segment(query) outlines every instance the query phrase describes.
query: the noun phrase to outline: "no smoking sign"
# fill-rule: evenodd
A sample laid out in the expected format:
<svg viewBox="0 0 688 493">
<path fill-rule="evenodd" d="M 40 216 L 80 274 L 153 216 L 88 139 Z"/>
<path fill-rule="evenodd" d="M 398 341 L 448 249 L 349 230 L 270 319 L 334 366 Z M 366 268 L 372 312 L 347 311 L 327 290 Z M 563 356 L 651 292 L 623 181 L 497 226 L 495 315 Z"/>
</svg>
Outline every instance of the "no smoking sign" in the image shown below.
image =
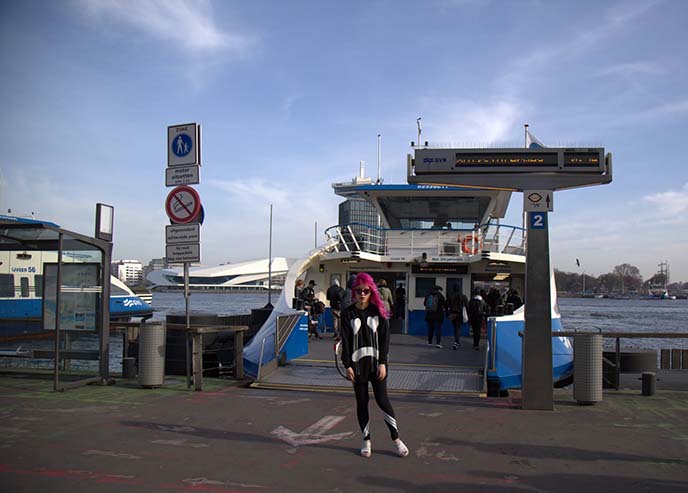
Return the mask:
<svg viewBox="0 0 688 493">
<path fill-rule="evenodd" d="M 168 194 L 165 205 L 166 212 L 169 218 L 173 223 L 180 224 L 185 224 L 190 223 L 196 220 L 201 211 L 201 203 L 199 193 L 193 188 L 187 185 L 183 185 L 175 188 Z"/>
</svg>

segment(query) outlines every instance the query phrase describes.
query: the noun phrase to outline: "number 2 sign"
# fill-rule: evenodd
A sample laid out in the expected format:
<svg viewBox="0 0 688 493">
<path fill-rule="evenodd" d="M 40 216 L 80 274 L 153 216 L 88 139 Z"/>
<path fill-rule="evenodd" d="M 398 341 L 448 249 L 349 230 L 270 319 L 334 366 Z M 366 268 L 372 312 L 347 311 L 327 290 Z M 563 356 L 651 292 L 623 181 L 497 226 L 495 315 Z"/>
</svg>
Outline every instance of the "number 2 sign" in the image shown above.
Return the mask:
<svg viewBox="0 0 688 493">
<path fill-rule="evenodd" d="M 530 212 L 530 229 L 547 229 L 547 212 Z"/>
</svg>

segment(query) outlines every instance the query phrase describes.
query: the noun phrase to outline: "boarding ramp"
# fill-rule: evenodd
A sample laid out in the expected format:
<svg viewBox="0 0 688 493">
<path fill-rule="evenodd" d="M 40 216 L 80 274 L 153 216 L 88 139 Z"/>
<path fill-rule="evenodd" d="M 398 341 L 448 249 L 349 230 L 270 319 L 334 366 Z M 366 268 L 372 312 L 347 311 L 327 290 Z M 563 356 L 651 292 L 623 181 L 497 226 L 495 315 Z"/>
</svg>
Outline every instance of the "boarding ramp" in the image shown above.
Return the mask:
<svg viewBox="0 0 688 493">
<path fill-rule="evenodd" d="M 486 352 L 482 347 L 480 351 L 473 351 L 470 339 L 464 337 L 464 344 L 457 350 L 451 350 L 451 340 L 447 340 L 444 348 L 439 349 L 434 346 L 427 345 L 424 337 L 399 334 L 393 334 L 390 346 L 390 361 L 388 371 L 388 389 L 391 393 L 432 394 L 455 394 L 484 396 L 486 392 L 485 372 Z M 343 378 L 335 366 L 334 353 L 334 339 L 328 334 L 322 339 L 311 340 L 308 344 L 308 354 L 276 368 L 268 374 L 261 372 L 261 377 L 251 385 L 255 388 L 312 391 L 340 391 L 351 392 L 351 383 Z M 341 362 L 338 362 L 342 372 Z"/>
</svg>

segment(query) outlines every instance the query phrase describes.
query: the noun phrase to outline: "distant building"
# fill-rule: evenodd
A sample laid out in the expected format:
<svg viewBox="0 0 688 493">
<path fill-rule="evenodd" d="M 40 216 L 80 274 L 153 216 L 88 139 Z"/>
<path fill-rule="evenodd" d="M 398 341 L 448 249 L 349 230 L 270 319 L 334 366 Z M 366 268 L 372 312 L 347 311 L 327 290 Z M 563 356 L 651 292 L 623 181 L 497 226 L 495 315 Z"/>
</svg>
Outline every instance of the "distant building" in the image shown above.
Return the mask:
<svg viewBox="0 0 688 493">
<path fill-rule="evenodd" d="M 143 280 L 143 267 L 141 262 L 137 260 L 124 259 L 113 262 L 111 266 L 112 271 L 111 274 L 129 286 L 133 286 L 141 284 Z"/>
<path fill-rule="evenodd" d="M 160 270 L 168 268 L 168 264 L 165 256 L 162 258 L 157 258 L 151 259 L 147 266 L 143 267 L 143 276 L 144 282 L 147 278 L 148 274 L 155 270 Z"/>
<path fill-rule="evenodd" d="M 269 263 L 267 258 L 231 264 L 227 264 L 214 267 L 200 267 L 190 269 L 189 274 L 190 288 L 198 290 L 237 291 L 267 291 L 268 286 Z M 168 268 L 166 269 L 154 270 L 147 274 L 146 279 L 153 289 L 178 289 L 184 286 L 183 272 L 182 268 Z M 284 284 L 288 270 L 294 260 L 276 256 L 272 260 L 271 277 L 271 289 L 281 289 Z"/>
</svg>

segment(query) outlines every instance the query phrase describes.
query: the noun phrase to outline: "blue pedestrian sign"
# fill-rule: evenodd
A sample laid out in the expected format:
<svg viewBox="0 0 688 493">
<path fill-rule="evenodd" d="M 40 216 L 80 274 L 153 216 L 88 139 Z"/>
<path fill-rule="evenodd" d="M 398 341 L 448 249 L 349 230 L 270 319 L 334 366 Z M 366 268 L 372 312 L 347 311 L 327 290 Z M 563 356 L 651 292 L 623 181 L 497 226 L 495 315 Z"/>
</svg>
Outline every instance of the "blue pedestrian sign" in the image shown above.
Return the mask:
<svg viewBox="0 0 688 493">
<path fill-rule="evenodd" d="M 200 125 L 193 123 L 188 124 L 178 125 L 168 127 L 168 167 L 200 165 Z"/>
<path fill-rule="evenodd" d="M 187 155 L 192 150 L 193 146 L 193 142 L 189 135 L 185 133 L 180 133 L 176 135 L 172 144 L 172 152 L 178 157 L 183 157 Z"/>
<path fill-rule="evenodd" d="M 547 229 L 547 212 L 529 212 L 530 220 L 530 229 Z"/>
</svg>

